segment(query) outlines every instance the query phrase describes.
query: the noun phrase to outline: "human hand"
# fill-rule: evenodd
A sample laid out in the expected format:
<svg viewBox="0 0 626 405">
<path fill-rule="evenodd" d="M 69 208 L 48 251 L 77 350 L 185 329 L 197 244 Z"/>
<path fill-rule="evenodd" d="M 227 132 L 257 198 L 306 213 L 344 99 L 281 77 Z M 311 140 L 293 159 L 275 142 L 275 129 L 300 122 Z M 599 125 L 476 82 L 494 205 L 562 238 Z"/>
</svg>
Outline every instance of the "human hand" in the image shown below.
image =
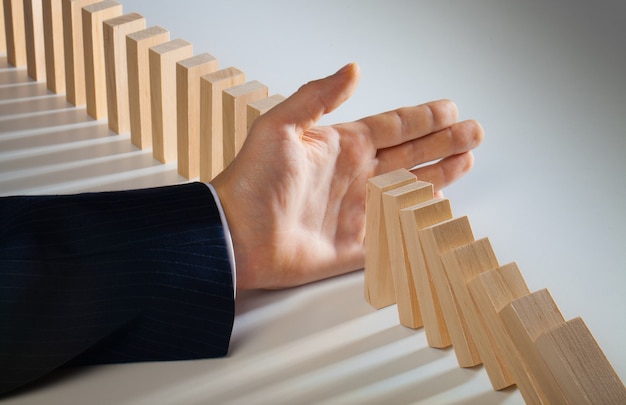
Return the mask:
<svg viewBox="0 0 626 405">
<path fill-rule="evenodd" d="M 255 121 L 242 148 L 236 158 L 212 183 L 221 199 L 232 235 L 237 269 L 237 287 L 244 289 L 289 287 L 314 281 L 362 268 L 364 263 L 365 199 L 366 182 L 370 177 L 400 168 L 411 168 L 424 163 L 437 162 L 412 170 L 418 179 L 432 183 L 437 191 L 464 175 L 474 165 L 471 150 L 481 143 L 483 135 L 482 127 L 475 121 L 457 122 L 457 109 L 454 103 L 443 100 L 371 116 L 354 122 L 322 127 L 314 126 L 323 115 L 334 110 L 350 97 L 358 84 L 359 68 L 354 64 L 349 64 L 332 76 L 306 84 L 290 97 Z"/>
</svg>

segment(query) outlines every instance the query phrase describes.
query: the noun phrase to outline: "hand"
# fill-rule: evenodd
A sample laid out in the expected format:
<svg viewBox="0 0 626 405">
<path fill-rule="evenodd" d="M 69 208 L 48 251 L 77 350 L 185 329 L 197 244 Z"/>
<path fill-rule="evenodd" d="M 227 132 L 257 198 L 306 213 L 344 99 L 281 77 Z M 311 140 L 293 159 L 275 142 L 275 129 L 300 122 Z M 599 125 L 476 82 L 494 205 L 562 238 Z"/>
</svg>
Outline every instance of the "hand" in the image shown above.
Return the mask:
<svg viewBox="0 0 626 405">
<path fill-rule="evenodd" d="M 458 122 L 456 105 L 449 101 L 438 101 L 372 116 L 353 122 L 324 127 L 315 126 L 321 117 L 338 107 L 351 96 L 358 83 L 359 69 L 356 64 L 349 64 L 332 76 L 306 84 L 286 100 L 256 120 L 237 158 L 212 182 L 221 199 L 232 235 L 237 269 L 237 286 L 242 289 L 261 288 L 280 288 L 307 283 L 362 268 L 364 263 L 365 185 L 370 177 L 403 167 L 408 169 L 427 162 L 438 162 L 413 170 L 420 180 L 431 182 L 439 190 L 464 175 L 474 165 L 471 150 L 481 143 L 483 135 L 482 127 L 474 121 Z"/>
</svg>

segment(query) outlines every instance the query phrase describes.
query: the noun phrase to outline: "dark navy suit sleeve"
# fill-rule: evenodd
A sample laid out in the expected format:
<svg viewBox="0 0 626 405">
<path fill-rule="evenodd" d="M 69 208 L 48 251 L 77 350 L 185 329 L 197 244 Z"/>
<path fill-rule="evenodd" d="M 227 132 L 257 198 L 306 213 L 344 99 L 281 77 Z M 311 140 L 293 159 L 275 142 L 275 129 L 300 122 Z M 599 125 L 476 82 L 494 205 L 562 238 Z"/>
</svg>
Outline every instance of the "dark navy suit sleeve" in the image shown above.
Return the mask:
<svg viewBox="0 0 626 405">
<path fill-rule="evenodd" d="M 203 183 L 182 185 L 142 190 L 62 196 L 29 196 L 0 198 L 0 393 L 7 392 L 36 379 L 62 366 L 122 362 L 175 360 L 219 357 L 227 353 L 234 316 L 233 282 L 223 230 L 216 204 L 210 191 Z"/>
</svg>

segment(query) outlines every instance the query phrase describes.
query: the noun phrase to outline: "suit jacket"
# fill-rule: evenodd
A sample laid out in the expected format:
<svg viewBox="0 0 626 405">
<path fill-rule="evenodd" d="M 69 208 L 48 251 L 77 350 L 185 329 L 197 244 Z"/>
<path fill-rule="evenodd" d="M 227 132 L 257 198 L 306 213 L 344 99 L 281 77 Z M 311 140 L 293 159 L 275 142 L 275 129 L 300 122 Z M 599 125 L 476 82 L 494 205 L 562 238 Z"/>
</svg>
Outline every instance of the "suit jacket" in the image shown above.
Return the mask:
<svg viewBox="0 0 626 405">
<path fill-rule="evenodd" d="M 233 281 L 219 212 L 210 190 L 203 183 L 124 192 L 92 193 L 67 196 L 28 196 L 0 198 L 0 394 L 15 389 L 62 366 L 120 362 L 193 359 L 223 356 L 227 353 L 234 316 Z"/>
</svg>

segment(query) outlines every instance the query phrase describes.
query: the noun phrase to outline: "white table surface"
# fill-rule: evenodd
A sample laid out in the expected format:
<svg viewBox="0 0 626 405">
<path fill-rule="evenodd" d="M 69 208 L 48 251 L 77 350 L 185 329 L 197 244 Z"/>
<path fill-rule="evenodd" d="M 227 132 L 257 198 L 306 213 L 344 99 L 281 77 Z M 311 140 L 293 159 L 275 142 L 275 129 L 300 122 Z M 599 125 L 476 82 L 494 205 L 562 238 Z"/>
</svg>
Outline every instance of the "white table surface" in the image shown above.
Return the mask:
<svg viewBox="0 0 626 405">
<path fill-rule="evenodd" d="M 626 2 L 620 1 L 386 1 L 175 1 L 123 0 L 124 12 L 140 11 L 151 25 L 160 25 L 194 44 L 194 53 L 209 52 L 218 58 L 222 67 L 233 65 L 269 86 L 270 93 L 290 94 L 305 82 L 331 73 L 349 61 L 360 63 L 362 83 L 352 99 L 323 122 L 344 121 L 398 107 L 446 97 L 457 101 L 461 119 L 473 118 L 482 122 L 487 136 L 477 152 L 475 170 L 445 191 L 457 216 L 468 215 L 477 237 L 489 237 L 501 263 L 517 261 L 532 291 L 548 287 L 567 319 L 582 316 L 623 380 L 626 375 L 626 301 L 624 290 L 626 283 L 626 164 L 622 155 L 626 152 Z M 60 373 L 29 390 L 8 398 L 6 404 L 180 404 L 205 403 L 280 404 L 309 403 L 350 404 L 515 404 L 524 402 L 516 389 L 493 392 L 483 368 L 459 369 L 453 351 L 428 348 L 423 330 L 413 331 L 398 325 L 395 305 L 375 312 L 362 298 L 362 272 L 355 273 L 291 290 L 239 293 L 230 356 L 224 359 L 166 363 L 99 366 Z M 162 165 L 130 145 L 128 133 L 116 136 L 107 130 L 106 122 L 89 120 L 84 109 L 66 105 L 64 97 L 47 92 L 43 83 L 30 82 L 24 69 L 13 69 L 0 57 L 0 194 L 38 194 L 133 188 L 181 182 L 174 165 Z"/>
</svg>

